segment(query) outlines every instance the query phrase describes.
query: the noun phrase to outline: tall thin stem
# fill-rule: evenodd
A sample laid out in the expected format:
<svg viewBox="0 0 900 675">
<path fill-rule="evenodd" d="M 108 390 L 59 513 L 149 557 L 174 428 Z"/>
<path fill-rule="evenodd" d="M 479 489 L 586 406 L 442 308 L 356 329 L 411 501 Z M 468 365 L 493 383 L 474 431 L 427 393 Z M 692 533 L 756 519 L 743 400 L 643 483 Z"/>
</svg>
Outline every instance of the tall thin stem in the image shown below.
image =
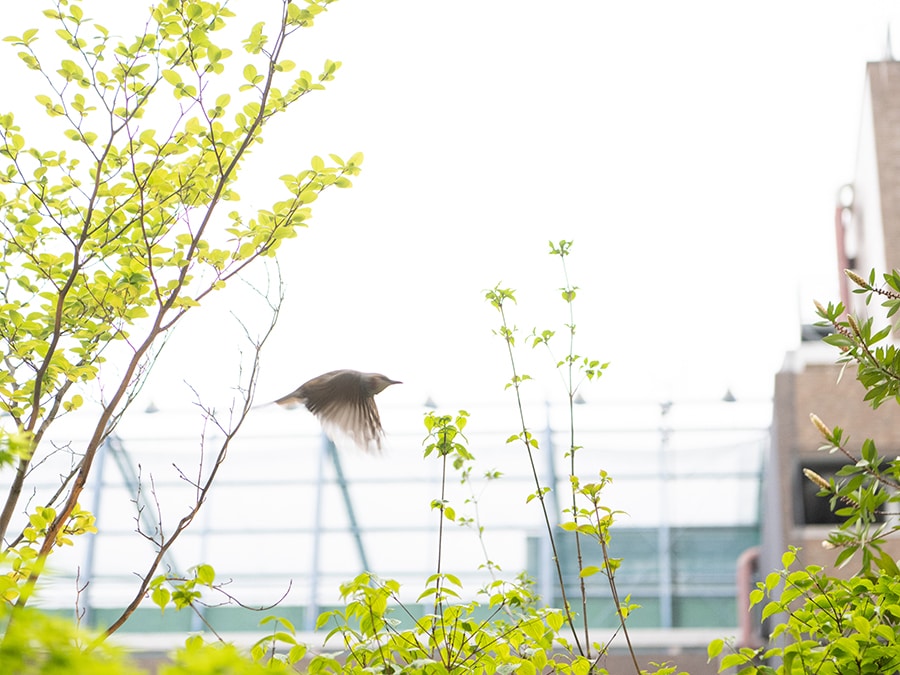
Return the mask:
<svg viewBox="0 0 900 675">
<path fill-rule="evenodd" d="M 614 568 L 611 562 L 608 550 L 605 531 L 600 531 L 599 537 L 608 580 L 612 598 L 614 602 L 620 623 L 637 675 L 641 675 L 641 670 L 632 644 L 630 639 L 630 635 L 627 628 L 625 616 L 619 598 L 616 585 L 614 581 Z M 598 524 L 604 521 L 599 512 L 599 505 L 595 501 L 594 506 Z"/>
<path fill-rule="evenodd" d="M 447 455 L 445 452 L 442 457 L 442 470 L 441 483 L 440 510 L 438 537 L 438 542 L 436 572 L 435 613 L 439 616 L 443 616 L 442 589 L 442 575 L 443 529 L 445 517 L 446 479 L 447 473 Z"/>
<path fill-rule="evenodd" d="M 520 436 L 528 456 L 530 465 L 536 488 L 536 494 L 540 502 L 548 537 L 557 574 L 563 607 L 567 621 L 570 627 L 579 653 L 584 654 L 567 597 L 564 578 L 553 531 L 553 527 L 544 496 L 544 490 L 540 482 L 532 450 L 531 435 L 527 429 L 520 389 L 521 379 L 518 374 L 513 349 L 513 337 L 508 325 L 502 303 L 502 297 L 496 297 L 492 300 L 500 312 L 502 326 L 513 376 L 512 380 L 519 414 L 520 425 L 522 430 Z"/>
<path fill-rule="evenodd" d="M 569 313 L 569 341 L 568 354 L 566 360 L 566 384 L 569 414 L 569 437 L 570 479 L 575 478 L 576 474 L 575 456 L 577 448 L 575 442 L 575 425 L 574 416 L 575 396 L 577 388 L 574 383 L 573 372 L 575 358 L 574 347 L 575 326 L 573 305 L 574 291 L 570 284 L 565 258 L 569 247 L 559 249 L 559 253 L 562 264 L 565 283 L 565 298 L 567 302 Z M 587 657 L 590 658 L 590 644 L 587 614 L 587 596 L 585 578 L 579 575 L 579 582 L 581 598 L 584 636 L 588 651 Z M 580 534 L 576 526 L 574 531 L 578 570 L 583 570 L 583 555 Z M 574 481 L 570 480 L 572 500 L 572 516 L 574 523 L 578 523 L 577 492 Z"/>
</svg>

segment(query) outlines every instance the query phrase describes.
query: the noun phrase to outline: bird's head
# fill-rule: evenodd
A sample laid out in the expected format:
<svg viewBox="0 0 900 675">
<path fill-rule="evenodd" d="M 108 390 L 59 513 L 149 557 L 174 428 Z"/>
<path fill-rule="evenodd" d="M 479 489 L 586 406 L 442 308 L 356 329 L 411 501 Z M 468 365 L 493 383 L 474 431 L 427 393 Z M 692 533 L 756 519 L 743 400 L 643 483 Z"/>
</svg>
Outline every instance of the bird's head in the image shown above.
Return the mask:
<svg viewBox="0 0 900 675">
<path fill-rule="evenodd" d="M 374 395 L 380 393 L 389 386 L 402 383 L 403 382 L 393 380 L 381 374 L 375 373 L 367 373 L 361 376 L 366 390 L 370 395 Z"/>
</svg>

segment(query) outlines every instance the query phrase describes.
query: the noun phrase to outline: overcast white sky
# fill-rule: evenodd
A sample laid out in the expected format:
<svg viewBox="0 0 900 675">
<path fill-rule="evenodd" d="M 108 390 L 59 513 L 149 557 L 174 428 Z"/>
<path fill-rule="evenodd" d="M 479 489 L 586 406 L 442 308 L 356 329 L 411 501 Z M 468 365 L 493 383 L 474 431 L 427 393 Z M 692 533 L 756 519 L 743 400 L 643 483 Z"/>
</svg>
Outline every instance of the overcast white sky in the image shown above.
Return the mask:
<svg viewBox="0 0 900 675">
<path fill-rule="evenodd" d="M 407 382 L 404 394 L 414 400 L 429 393 L 441 404 L 464 406 L 499 394 L 508 375 L 502 344 L 489 333 L 497 320 L 480 291 L 500 281 L 520 291 L 513 318 L 520 327 L 560 326 L 567 317 L 555 290 L 563 284 L 558 261 L 547 255 L 547 239 L 574 239 L 569 275 L 582 290 L 575 308 L 580 352 L 613 362 L 606 377 L 587 396 L 718 397 L 728 386 L 740 397 L 768 396 L 785 351 L 797 346 L 800 321 L 812 321 L 811 299 L 836 297 L 833 212 L 837 188 L 853 178 L 866 61 L 884 57 L 888 22 L 900 15 L 888 2 L 558 2 L 487 1 L 468 6 L 413 0 L 385 5 L 351 0 L 338 3 L 306 37 L 305 53 L 344 61 L 338 80 L 298 116 L 319 132 L 286 138 L 301 163 L 310 153 L 365 151 L 365 170 L 352 191 L 324 196 L 310 230 L 287 247 L 288 309 L 265 364 L 262 387 L 275 393 L 316 372 L 344 366 L 381 370 Z M 534 387 L 555 395 L 555 379 Z"/>
<path fill-rule="evenodd" d="M 344 367 L 381 371 L 406 383 L 390 393 L 392 402 L 418 403 L 430 395 L 443 407 L 471 406 L 500 397 L 509 374 L 503 343 L 490 334 L 498 319 L 481 292 L 499 282 L 518 290 L 519 302 L 510 317 L 526 334 L 532 326 L 561 328 L 567 317 L 557 289 L 564 284 L 558 260 L 547 255 L 547 240 L 574 239 L 569 278 L 581 289 L 575 305 L 579 353 L 613 363 L 586 397 L 717 398 L 729 387 L 740 398 L 768 397 L 785 352 L 797 346 L 800 321 L 812 321 L 811 299 L 836 297 L 833 227 L 835 191 L 853 178 L 866 61 L 884 57 L 888 22 L 900 13 L 890 2 L 760 1 L 635 2 L 492 0 L 466 5 L 418 0 L 383 2 L 341 0 L 297 41 L 289 57 L 315 73 L 326 57 L 344 62 L 329 90 L 306 100 L 271 130 L 251 169 L 262 186 L 273 185 L 280 174 L 305 168 L 312 154 L 365 152 L 364 171 L 350 191 L 330 191 L 316 203 L 310 229 L 283 247 L 281 259 L 287 282 L 287 306 L 263 363 L 259 396 L 276 398 L 318 372 Z M 220 331 L 226 303 L 218 302 L 193 318 L 171 344 L 146 396 L 175 406 L 183 378 L 210 392 L 231 381 L 231 335 Z M 558 396 L 557 380 L 545 377 L 531 389 L 534 397 Z M 266 189 L 243 188 L 244 206 L 264 207 Z M 522 353 L 524 371 L 542 373 L 543 354 Z M 247 27 L 256 2 L 231 3 Z"/>
</svg>

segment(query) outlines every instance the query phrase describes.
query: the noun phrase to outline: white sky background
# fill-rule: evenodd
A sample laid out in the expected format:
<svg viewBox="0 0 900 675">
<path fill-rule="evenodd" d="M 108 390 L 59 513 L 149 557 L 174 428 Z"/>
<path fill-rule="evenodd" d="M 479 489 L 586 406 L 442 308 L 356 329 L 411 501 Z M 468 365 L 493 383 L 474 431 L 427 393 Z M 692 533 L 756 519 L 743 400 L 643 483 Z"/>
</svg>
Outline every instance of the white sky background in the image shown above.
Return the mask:
<svg viewBox="0 0 900 675">
<path fill-rule="evenodd" d="M 509 373 L 503 342 L 490 334 L 499 320 L 481 292 L 499 282 L 519 291 L 510 319 L 527 333 L 532 326 L 559 328 L 568 319 L 557 289 L 564 284 L 558 259 L 547 255 L 547 240 L 574 239 L 569 278 L 580 290 L 575 306 L 579 353 L 612 363 L 602 381 L 584 393 L 589 398 L 718 399 L 728 387 L 740 398 L 768 397 L 785 352 L 797 346 L 800 322 L 812 322 L 811 300 L 836 298 L 833 216 L 836 189 L 853 178 L 866 61 L 883 58 L 888 23 L 900 14 L 887 2 L 632 2 L 488 0 L 469 6 L 411 0 L 390 3 L 342 0 L 296 41 L 287 56 L 317 74 L 325 57 L 344 62 L 336 80 L 272 127 L 250 165 L 253 180 L 239 188 L 245 209 L 265 207 L 280 174 L 305 169 L 313 154 L 365 152 L 364 170 L 351 191 L 328 190 L 315 204 L 310 228 L 280 250 L 288 293 L 282 318 L 264 356 L 259 400 L 279 397 L 312 375 L 342 367 L 381 371 L 406 383 L 381 396 L 381 405 L 421 403 L 430 394 L 442 408 L 470 407 L 501 397 Z M 195 314 L 174 337 L 144 394 L 162 408 L 190 405 L 184 379 L 215 400 L 234 383 L 238 340 L 227 311 L 240 304 L 227 294 Z M 542 377 L 528 392 L 537 400 L 563 395 L 541 352 L 520 354 L 522 370 Z M 249 30 L 255 3 L 240 0 L 231 4 Z M 17 61 L 9 48 L 1 54 L 4 63 Z"/>
<path fill-rule="evenodd" d="M 365 168 L 352 191 L 322 196 L 311 229 L 284 250 L 289 302 L 265 364 L 260 391 L 276 395 L 310 375 L 338 366 L 383 371 L 408 383 L 391 397 L 419 401 L 430 393 L 440 405 L 465 406 L 499 395 L 509 374 L 502 343 L 489 333 L 498 320 L 480 292 L 500 281 L 518 290 L 519 306 L 511 312 L 519 327 L 561 327 L 567 316 L 556 289 L 563 285 L 558 261 L 547 254 L 547 239 L 574 239 L 569 277 L 581 290 L 575 307 L 580 353 L 613 362 L 605 378 L 585 394 L 590 398 L 627 394 L 645 398 L 717 398 L 730 386 L 738 397 L 768 396 L 785 351 L 797 346 L 800 321 L 812 321 L 811 299 L 836 297 L 833 212 L 837 188 L 853 178 L 866 61 L 883 58 L 889 13 L 887 3 L 719 3 L 481 2 L 465 13 L 445 3 L 410 1 L 391 4 L 346 1 L 337 4 L 304 38 L 311 69 L 324 57 L 344 61 L 338 79 L 298 115 L 318 132 L 277 141 L 280 162 L 313 154 L 366 152 Z M 560 395 L 555 377 L 533 386 L 536 397 Z M 539 367 L 524 360 L 527 373 Z"/>
</svg>

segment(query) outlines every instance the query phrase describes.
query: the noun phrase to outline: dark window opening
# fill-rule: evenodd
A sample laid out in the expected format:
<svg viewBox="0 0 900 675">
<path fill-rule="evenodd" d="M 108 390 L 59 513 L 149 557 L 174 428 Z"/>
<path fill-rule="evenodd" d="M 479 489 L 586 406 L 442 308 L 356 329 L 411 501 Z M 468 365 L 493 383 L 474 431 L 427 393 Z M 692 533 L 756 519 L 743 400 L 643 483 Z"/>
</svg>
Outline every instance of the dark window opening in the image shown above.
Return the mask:
<svg viewBox="0 0 900 675">
<path fill-rule="evenodd" d="M 824 496 L 819 496 L 820 488 L 804 476 L 803 469 L 809 468 L 827 480 L 835 479 L 836 472 L 848 462 L 838 458 L 833 459 L 801 460 L 798 464 L 795 476 L 794 504 L 795 520 L 800 525 L 838 525 L 846 519 L 835 515 L 832 510 L 830 497 Z M 884 519 L 884 515 L 880 515 L 876 518 L 881 523 Z M 843 506 L 839 502 L 834 508 L 839 509 Z M 835 480 L 839 483 L 840 479 Z"/>
</svg>

